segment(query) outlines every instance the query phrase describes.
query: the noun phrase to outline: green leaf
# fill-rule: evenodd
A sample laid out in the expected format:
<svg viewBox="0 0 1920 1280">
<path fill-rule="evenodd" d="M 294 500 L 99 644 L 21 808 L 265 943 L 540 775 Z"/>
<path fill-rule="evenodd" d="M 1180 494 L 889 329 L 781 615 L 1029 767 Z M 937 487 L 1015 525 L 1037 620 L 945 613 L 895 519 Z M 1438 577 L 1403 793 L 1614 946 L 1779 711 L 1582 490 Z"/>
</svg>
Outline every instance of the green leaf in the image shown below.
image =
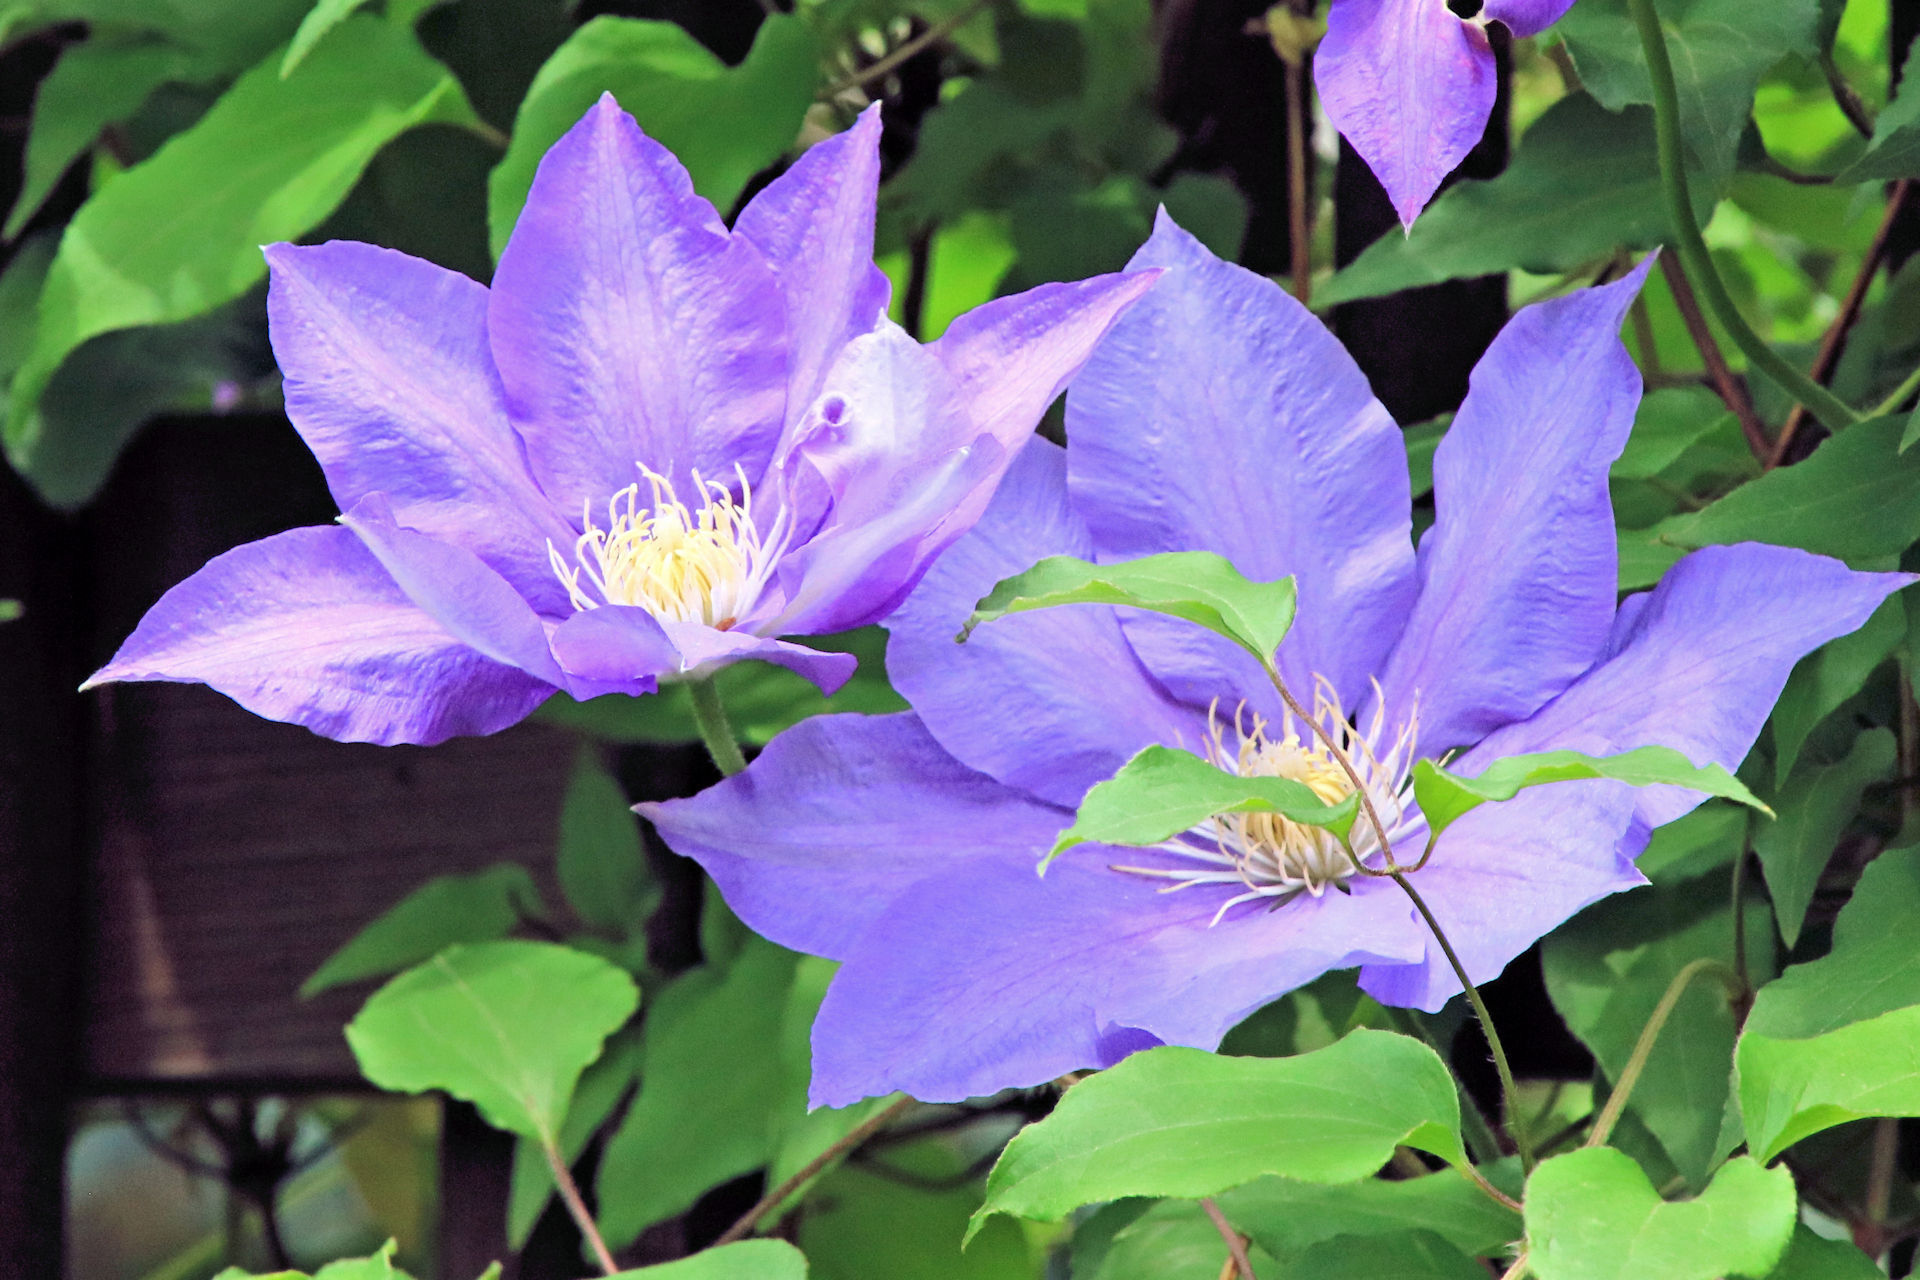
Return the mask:
<svg viewBox="0 0 1920 1280">
<path fill-rule="evenodd" d="M 1520 139 L 1510 166 L 1493 180 L 1460 182 L 1435 199 L 1408 234 L 1390 230 L 1316 291 L 1316 303 L 1335 304 L 1443 281 L 1520 268 L 1543 273 L 1570 270 L 1623 247 L 1645 250 L 1671 237 L 1655 154 L 1651 110 L 1638 108 L 1612 114 L 1583 93 L 1557 101 Z M 1694 199 L 1702 215 L 1712 208 L 1712 184 L 1700 183 Z"/>
<path fill-rule="evenodd" d="M 1920 953 L 1909 933 L 1920 912 L 1920 846 L 1884 851 L 1864 870 L 1852 896 L 1835 921 L 1831 950 L 1823 957 L 1790 967 L 1777 979 L 1760 988 L 1745 1027 L 1751 1032 L 1781 1039 L 1805 1039 L 1920 1002 Z"/>
<path fill-rule="evenodd" d="M 303 1272 L 284 1271 L 267 1274 L 247 1272 L 238 1267 L 229 1267 L 218 1273 L 213 1280 L 410 1280 L 407 1274 L 392 1265 L 392 1257 L 397 1247 L 395 1241 L 389 1240 L 377 1254 L 361 1259 L 341 1259 L 328 1264 L 310 1278 Z"/>
<path fill-rule="evenodd" d="M 1248 581 L 1223 557 L 1207 552 L 1172 552 L 1101 566 L 1070 556 L 1050 557 L 1019 574 L 1000 581 L 977 605 L 957 637 L 963 642 L 977 626 L 1014 613 L 1068 604 L 1089 603 L 1141 608 L 1194 622 L 1243 647 L 1264 665 L 1268 663 L 1292 624 L 1296 606 L 1295 582 L 1290 576 L 1268 584 Z"/>
<path fill-rule="evenodd" d="M 1695 766 L 1680 753 L 1668 747 L 1648 746 L 1603 758 L 1566 750 L 1524 754 L 1496 760 L 1474 778 L 1464 778 L 1427 759 L 1415 763 L 1413 774 L 1416 799 L 1435 839 L 1457 819 L 1485 802 L 1512 799 L 1520 790 L 1553 782 L 1603 778 L 1623 781 L 1633 786 L 1674 785 L 1735 801 L 1770 814 L 1771 810 L 1720 765 Z"/>
<path fill-rule="evenodd" d="M 1218 1280 L 1225 1251 L 1219 1231 L 1196 1201 L 1172 1200 L 1157 1203 L 1096 1242 L 1097 1227 L 1083 1242 L 1081 1228 L 1076 1227 L 1073 1239 L 1073 1280 Z M 1254 1244 L 1249 1251 L 1257 1275 L 1294 1274 L 1290 1269 L 1280 1273 L 1271 1257 Z M 1121 1202 L 1130 1208 L 1138 1202 Z M 1475 1280 L 1484 1280 L 1484 1271 Z"/>
<path fill-rule="evenodd" d="M 1641 401 L 1627 445 L 1609 471 L 1615 479 L 1642 479 L 1654 477 L 1669 467 L 1704 436 L 1730 417 L 1718 395 L 1702 387 L 1662 387 L 1648 392 Z"/>
<path fill-rule="evenodd" d="M 1679 101 L 1682 133 L 1694 156 L 1714 174 L 1730 174 L 1761 78 L 1787 54 L 1811 53 L 1820 10 L 1817 0 L 1655 0 L 1665 34 Z M 1626 0 L 1583 0 L 1558 21 L 1554 30 L 1564 41 L 1583 85 L 1610 111 L 1653 101 L 1644 50 Z"/>
<path fill-rule="evenodd" d="M 71 163 L 91 147 L 104 128 L 132 116 L 155 88 L 181 74 L 184 56 L 176 47 L 155 41 L 131 42 L 95 37 L 67 48 L 37 89 L 20 191 L 0 233 L 0 239 L 13 240 L 37 211 Z"/>
<path fill-rule="evenodd" d="M 1714 1280 L 1726 1276 L 1765 1276 L 1781 1257 L 1795 1226 L 1797 1203 L 1792 1175 L 1785 1168 L 1767 1169 L 1745 1156 L 1727 1163 L 1698 1197 L 1688 1202 L 1663 1203 L 1641 1168 L 1621 1151 L 1602 1147 L 1580 1150 L 1543 1161 L 1528 1180 L 1525 1196 L 1528 1252 L 1538 1280 L 1620 1280 L 1656 1276 L 1664 1280 Z"/>
<path fill-rule="evenodd" d="M 1904 425 L 1900 417 L 1885 417 L 1854 425 L 1827 440 L 1805 461 L 1767 473 L 1700 511 L 1662 522 L 1661 537 L 1674 545 L 1690 547 L 1754 540 L 1801 548 L 1853 561 L 1897 554 L 1920 537 L 1920 453 L 1897 454 L 1897 444 Z"/>
<path fill-rule="evenodd" d="M 474 1104 L 491 1125 L 544 1142 L 555 1142 L 580 1073 L 601 1054 L 603 1041 L 629 1018 L 638 1006 L 639 994 L 629 975 L 602 959 L 559 945 L 518 940 L 453 946 L 380 987 L 345 1030 L 364 1075 L 379 1087 L 402 1092 L 444 1091 Z"/>
<path fill-rule="evenodd" d="M 1784 787 L 1808 735 L 1827 716 L 1860 691 L 1869 674 L 1894 651 L 1904 637 L 1907 625 L 1903 601 L 1891 598 L 1883 603 L 1858 630 L 1836 639 L 1800 660 L 1790 676 L 1770 717 L 1775 748 L 1775 787 Z"/>
<path fill-rule="evenodd" d="M 1777 1267 L 1767 1275 L 1766 1280 L 1879 1280 L 1884 1275 L 1870 1258 L 1858 1248 L 1844 1241 L 1824 1239 L 1801 1224 L 1796 1229 L 1786 1252 Z"/>
<path fill-rule="evenodd" d="M 619 1272 L 613 1280 L 625 1277 L 645 1277 L 649 1280 L 807 1280 L 808 1268 L 805 1256 L 791 1244 L 777 1240 L 750 1240 L 708 1249 L 684 1259 L 654 1266 Z"/>
<path fill-rule="evenodd" d="M 686 1210 L 706 1189 L 769 1163 L 778 1125 L 804 1112 L 804 1082 L 796 1081 L 771 1046 L 779 1043 L 796 961 L 794 953 L 751 937 L 723 974 L 708 966 L 679 977 L 654 1000 L 645 1021 L 640 1092 L 608 1145 L 598 1173 L 602 1230 L 616 1249 L 634 1240 L 647 1226 Z"/>
<path fill-rule="evenodd" d="M 293 79 L 281 81 L 271 59 L 248 72 L 192 127 L 170 139 L 155 155 L 101 187 L 68 224 L 43 290 L 34 345 L 13 383 L 5 428 L 6 451 L 19 467 L 30 467 L 40 446 L 34 411 L 49 380 L 67 355 L 89 338 L 118 329 L 177 321 L 207 312 L 249 290 L 266 272 L 259 245 L 308 232 L 339 204 L 372 156 L 391 139 L 413 126 L 433 122 L 471 124 L 475 120 L 457 81 L 406 32 L 363 15 L 345 22 Z"/>
<path fill-rule="evenodd" d="M 794 145 L 817 85 L 817 51 L 805 20 L 778 13 L 761 23 L 746 61 L 730 69 L 677 23 L 603 16 L 582 25 L 541 68 L 520 107 L 508 150 L 488 180 L 490 242 L 496 258 L 503 249 L 528 192 L 540 158 L 604 92 L 610 92 L 649 136 L 671 150 L 689 170 L 696 191 L 726 213 L 752 176 L 784 155 Z"/>
<path fill-rule="evenodd" d="M 639 1026 L 629 1024 L 609 1038 L 601 1055 L 582 1073 L 556 1140 L 562 1157 L 570 1165 L 577 1160 L 596 1131 L 605 1122 L 637 1078 L 640 1070 L 642 1042 Z M 509 1189 L 507 1236 L 511 1249 L 522 1249 L 556 1187 L 547 1158 L 538 1140 L 521 1137 L 516 1142 Z"/>
<path fill-rule="evenodd" d="M 1847 756 L 1834 764 L 1801 763 L 1778 798 L 1779 820 L 1757 828 L 1752 839 L 1772 897 L 1779 931 L 1789 947 L 1795 945 L 1819 878 L 1839 839 L 1856 814 L 1861 795 L 1868 785 L 1889 777 L 1897 751 L 1893 732 L 1879 727 L 1859 734 Z"/>
<path fill-rule="evenodd" d="M 558 878 L 565 898 L 583 923 L 623 936 L 639 932 L 659 902 L 660 888 L 649 876 L 638 821 L 617 781 L 607 772 L 593 749 L 581 751 L 562 806 L 557 864 Z"/>
<path fill-rule="evenodd" d="M 368 0 L 316 0 L 289 42 L 280 63 L 279 74 L 282 79 L 287 79 L 303 61 L 324 36 L 366 4 Z"/>
<path fill-rule="evenodd" d="M 1744 852 L 1750 816 L 1741 807 L 1710 800 L 1676 821 L 1657 828 L 1635 864 L 1656 884 L 1672 883 L 1690 879 L 1731 862 Z"/>
<path fill-rule="evenodd" d="M 331 988 L 372 977 L 390 975 L 424 961 L 452 944 L 490 942 L 509 934 L 523 918 L 540 916 L 544 911 L 539 892 L 525 868 L 515 863 L 499 863 L 477 872 L 437 877 L 423 884 L 361 930 L 323 963 L 299 990 L 306 999 Z"/>
<path fill-rule="evenodd" d="M 1462 1252 L 1474 1255 L 1489 1253 L 1521 1234 L 1521 1217 L 1493 1201 L 1452 1170 L 1401 1180 L 1370 1179 L 1342 1185 L 1318 1185 L 1280 1177 L 1263 1178 L 1221 1194 L 1217 1202 L 1231 1222 L 1276 1257 L 1290 1257 L 1336 1238 L 1346 1241 L 1415 1229 L 1436 1234 Z"/>
<path fill-rule="evenodd" d="M 1850 184 L 1920 176 L 1920 92 L 1913 89 L 1913 82 L 1903 77 L 1900 82 L 1902 90 L 1877 116 L 1867 150 L 1837 177 L 1837 183 Z M 1905 60 L 1907 70 L 1920 71 L 1910 49 Z"/>
<path fill-rule="evenodd" d="M 1920 1116 L 1920 1005 L 1904 1007 L 1806 1039 L 1780 1039 L 1750 1031 L 1742 1035 L 1735 1057 L 1739 1097 L 1750 1149 L 1760 1159 L 1769 1160 L 1799 1140 L 1842 1123 L 1871 1116 Z"/>
<path fill-rule="evenodd" d="M 1269 1173 L 1327 1184 L 1356 1181 L 1379 1169 L 1397 1145 L 1411 1146 L 1463 1164 L 1457 1094 L 1444 1063 L 1420 1041 L 1390 1033 L 1360 1029 L 1324 1050 L 1285 1059 L 1228 1058 L 1177 1046 L 1147 1050 L 1072 1087 L 1049 1117 L 1025 1129 L 1011 1141 L 989 1177 L 987 1196 L 969 1231 L 995 1213 L 1055 1221 L 1080 1205 L 1129 1195 L 1210 1196 Z"/>
<path fill-rule="evenodd" d="M 1286 1261 L 1285 1280 L 1380 1280 L 1381 1276 L 1401 1280 L 1481 1280 L 1489 1274 L 1485 1267 L 1430 1230 L 1405 1230 L 1394 1233 L 1357 1238 L 1336 1238 L 1317 1245 Z"/>
<path fill-rule="evenodd" d="M 1084 842 L 1134 846 L 1155 845 L 1214 816 L 1233 813 L 1278 813 L 1298 823 L 1327 828 L 1345 842 L 1358 812 L 1358 795 L 1351 795 L 1335 805 L 1326 805 L 1317 793 L 1303 783 L 1278 777 L 1240 777 L 1185 751 L 1156 745 L 1143 748 L 1112 778 L 1095 785 L 1084 797 L 1072 825 L 1060 833 L 1042 866 L 1067 849 Z"/>
<path fill-rule="evenodd" d="M 1430 493 L 1433 487 L 1433 460 L 1439 444 L 1451 422 L 1452 415 L 1448 414 L 1432 420 L 1407 427 L 1402 432 L 1403 442 L 1407 451 L 1412 497 L 1415 502 Z"/>
</svg>

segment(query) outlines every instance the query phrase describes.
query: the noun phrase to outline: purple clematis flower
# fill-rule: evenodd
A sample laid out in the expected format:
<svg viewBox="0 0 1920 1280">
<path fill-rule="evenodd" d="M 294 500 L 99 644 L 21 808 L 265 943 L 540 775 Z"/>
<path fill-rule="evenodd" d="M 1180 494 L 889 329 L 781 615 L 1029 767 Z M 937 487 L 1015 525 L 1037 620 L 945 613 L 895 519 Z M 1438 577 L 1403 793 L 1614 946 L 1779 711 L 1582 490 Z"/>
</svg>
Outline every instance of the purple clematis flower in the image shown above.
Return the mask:
<svg viewBox="0 0 1920 1280">
<path fill-rule="evenodd" d="M 1444 179 L 1482 137 L 1496 97 L 1495 59 L 1486 31 L 1487 21 L 1499 21 L 1520 38 L 1545 30 L 1569 8 L 1574 0 L 1488 0 L 1473 18 L 1461 19 L 1444 0 L 1331 0 L 1325 36 L 1314 57 L 1316 87 L 1327 116 L 1366 161 L 1385 189 L 1403 225 L 1409 227 Z"/>
<path fill-rule="evenodd" d="M 952 546 L 890 621 L 889 669 L 913 712 L 811 719 L 779 736 L 747 771 L 694 798 L 641 807 L 675 849 L 702 862 L 745 922 L 781 944 L 842 961 L 814 1028 L 813 1102 L 832 1106 L 896 1089 L 943 1101 L 1037 1083 L 1162 1042 L 1210 1048 L 1254 1009 L 1327 970 L 1359 966 L 1361 986 L 1385 1003 L 1435 1010 L 1460 988 L 1425 926 L 1393 882 L 1359 875 L 1325 833 L 1270 819 L 1216 819 L 1154 850 L 1077 845 L 1039 878 L 1035 868 L 1085 792 L 1150 743 L 1201 751 L 1228 769 L 1298 779 L 1336 800 L 1353 788 L 1244 653 L 1196 625 L 1093 605 L 1047 609 L 990 623 L 956 646 L 955 631 L 993 583 L 1055 553 L 1114 560 L 1171 550 L 1213 550 L 1260 580 L 1296 575 L 1300 614 L 1276 657 L 1282 673 L 1357 761 L 1397 850 L 1416 857 L 1426 833 L 1406 780 L 1413 760 L 1461 752 L 1450 766 L 1470 776 L 1495 757 L 1563 747 L 1600 755 L 1658 743 L 1731 768 L 1744 757 L 1796 660 L 1859 623 L 1908 575 L 1864 573 L 1798 550 L 1754 544 L 1703 549 L 1678 563 L 1656 589 L 1616 605 L 1616 547 L 1607 476 L 1629 433 L 1642 385 L 1617 329 L 1644 275 L 1530 307 L 1514 318 L 1485 355 L 1434 461 L 1438 521 L 1413 552 L 1406 459 L 1398 430 L 1351 359 L 1310 314 L 1268 280 L 1218 260 L 1164 217 L 1133 265 L 1167 272 L 1103 343 L 1068 395 L 1068 448 L 1030 442 L 976 528 Z M 1594 780 L 1540 787 L 1456 821 L 1414 880 L 1478 984 L 1583 905 L 1645 881 L 1633 866 L 1652 829 L 1692 809 L 1699 794 Z M 1356 849 L 1377 860 L 1361 822 Z"/>
<path fill-rule="evenodd" d="M 343 513 L 337 526 L 292 530 L 226 553 L 165 595 L 91 684 L 125 680 L 203 681 L 260 715 L 301 724 L 334 739 L 421 743 L 496 731 L 523 718 L 550 694 L 642 693 L 747 657 L 785 665 L 830 691 L 850 676 L 855 659 L 779 640 L 866 625 L 895 608 L 939 552 L 974 523 L 1023 440 L 1117 315 L 1152 283 L 1145 272 L 1042 287 L 977 308 L 926 347 L 886 319 L 889 283 L 871 260 L 880 117 L 872 107 L 851 130 L 817 145 L 752 200 L 730 232 L 675 159 L 605 96 L 544 158 L 490 289 L 424 261 L 364 244 L 270 245 L 269 319 L 291 419 L 319 460 Z"/>
</svg>

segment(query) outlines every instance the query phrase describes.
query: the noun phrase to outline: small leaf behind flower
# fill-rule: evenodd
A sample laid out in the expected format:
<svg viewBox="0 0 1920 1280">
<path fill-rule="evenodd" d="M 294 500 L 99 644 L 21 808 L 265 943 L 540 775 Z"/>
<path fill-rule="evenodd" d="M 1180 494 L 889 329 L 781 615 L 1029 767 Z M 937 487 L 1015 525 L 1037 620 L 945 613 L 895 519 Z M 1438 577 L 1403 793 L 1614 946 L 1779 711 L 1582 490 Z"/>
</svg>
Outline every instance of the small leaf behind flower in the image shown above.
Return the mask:
<svg viewBox="0 0 1920 1280">
<path fill-rule="evenodd" d="M 1345 842 L 1359 808 L 1357 794 L 1329 806 L 1306 784 L 1279 777 L 1240 777 L 1185 751 L 1154 744 L 1139 752 L 1112 778 L 1093 787 L 1083 799 L 1073 824 L 1060 834 L 1042 866 L 1073 845 L 1088 842 L 1135 846 L 1153 845 L 1188 830 L 1212 816 L 1230 813 L 1278 813 L 1293 821 L 1327 829 Z"/>
<path fill-rule="evenodd" d="M 1568 750 L 1524 754 L 1496 760 L 1475 778 L 1464 778 L 1426 759 L 1415 763 L 1413 774 L 1416 799 L 1435 839 L 1455 821 L 1483 803 L 1510 799 L 1524 789 L 1552 782 L 1608 778 L 1635 786 L 1672 785 L 1736 801 L 1771 815 L 1773 811 L 1720 765 L 1696 766 L 1674 748 L 1649 746 L 1610 756 L 1592 756 Z"/>
<path fill-rule="evenodd" d="M 1102 566 L 1070 556 L 1051 557 L 999 583 L 979 602 L 956 639 L 964 641 L 978 625 L 1015 613 L 1067 604 L 1091 603 L 1140 608 L 1192 621 L 1236 643 L 1266 665 L 1292 625 L 1296 607 L 1295 581 L 1290 577 L 1267 583 L 1248 581 L 1227 559 L 1209 552 L 1173 552 Z"/>
<path fill-rule="evenodd" d="M 627 1277 L 645 1277 L 649 1280 L 806 1280 L 808 1273 L 806 1259 L 799 1249 L 782 1240 L 747 1240 L 716 1248 L 709 1248 L 682 1260 L 617 1273 L 611 1280 L 622 1280 Z"/>
</svg>

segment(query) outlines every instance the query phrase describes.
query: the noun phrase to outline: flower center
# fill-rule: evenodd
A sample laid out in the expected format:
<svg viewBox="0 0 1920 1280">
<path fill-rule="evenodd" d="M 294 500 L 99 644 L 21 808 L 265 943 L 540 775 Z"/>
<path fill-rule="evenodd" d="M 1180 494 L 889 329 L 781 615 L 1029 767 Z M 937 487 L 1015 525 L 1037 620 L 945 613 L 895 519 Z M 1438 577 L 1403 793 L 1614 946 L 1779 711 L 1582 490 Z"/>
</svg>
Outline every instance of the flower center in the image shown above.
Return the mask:
<svg viewBox="0 0 1920 1280">
<path fill-rule="evenodd" d="M 1274 898 L 1276 906 L 1303 891 L 1315 897 L 1358 873 L 1355 860 L 1364 862 L 1382 852 L 1379 835 L 1363 807 L 1349 833 L 1351 852 L 1331 832 L 1272 813 L 1220 814 L 1158 848 L 1190 865 L 1153 868 L 1121 867 L 1116 869 L 1174 881 L 1165 892 L 1203 884 L 1239 884 L 1245 891 L 1221 904 L 1215 923 L 1235 904 L 1260 898 Z M 1206 757 L 1215 766 L 1244 777 L 1280 777 L 1301 783 L 1330 805 L 1355 793 L 1353 778 L 1313 726 L 1285 714 L 1276 730 L 1242 703 L 1228 723 L 1219 719 L 1217 703 L 1209 709 Z M 1417 732 L 1417 714 L 1409 716 L 1390 737 L 1379 685 L 1374 684 L 1374 710 L 1364 728 L 1351 723 L 1330 684 L 1317 678 L 1312 719 L 1346 758 L 1390 837 L 1400 824 L 1411 800 L 1411 775 Z"/>
<path fill-rule="evenodd" d="M 700 506 L 697 513 L 680 500 L 669 478 L 640 465 L 648 495 L 643 505 L 640 482 L 626 487 L 609 499 L 605 529 L 595 525 L 590 506 L 583 508 L 582 533 L 574 547 L 574 565 L 549 541 L 549 560 L 578 611 L 606 604 L 641 607 L 662 621 L 691 621 L 722 629 L 732 627 L 757 600 L 785 547 L 788 523 L 783 510 L 764 535 L 752 519 L 751 492 L 743 474 L 738 474 L 741 495 L 737 502 L 727 486 L 692 475 Z"/>
</svg>

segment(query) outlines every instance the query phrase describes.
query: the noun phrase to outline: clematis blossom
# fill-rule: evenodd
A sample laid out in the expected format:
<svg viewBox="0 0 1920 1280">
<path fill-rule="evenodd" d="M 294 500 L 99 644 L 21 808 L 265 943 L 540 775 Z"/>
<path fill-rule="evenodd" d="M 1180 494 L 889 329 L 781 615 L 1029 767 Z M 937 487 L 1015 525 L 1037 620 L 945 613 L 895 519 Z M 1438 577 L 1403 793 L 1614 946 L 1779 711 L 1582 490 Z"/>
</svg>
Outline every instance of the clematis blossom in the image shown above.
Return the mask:
<svg viewBox="0 0 1920 1280">
<path fill-rule="evenodd" d="M 1445 0 L 1331 0 L 1325 37 L 1315 53 L 1314 66 L 1318 96 L 1331 122 L 1365 160 L 1386 191 L 1403 225 L 1409 228 L 1444 179 L 1482 137 L 1496 98 L 1496 67 L 1485 24 L 1497 20 L 1518 37 L 1532 36 L 1552 25 L 1574 0 L 1488 0 L 1472 18 L 1458 18 Z"/>
<path fill-rule="evenodd" d="M 1297 779 L 1334 802 L 1355 789 L 1306 724 L 1293 720 L 1252 658 L 1199 627 L 1159 615 L 1084 604 L 1006 616 L 955 645 L 955 632 L 994 583 L 1054 554 L 1118 561 L 1169 550 L 1212 550 L 1255 579 L 1297 578 L 1299 613 L 1275 660 L 1286 681 L 1351 758 L 1401 860 L 1417 857 L 1427 832 L 1407 781 L 1414 760 L 1441 757 L 1468 776 L 1500 756 L 1563 748 L 1604 755 L 1655 743 L 1732 768 L 1745 756 L 1796 660 L 1861 623 L 1908 575 L 1863 572 L 1799 550 L 1754 544 L 1705 548 L 1682 559 L 1656 588 L 1616 604 L 1617 561 L 1607 471 L 1626 443 L 1642 384 L 1617 330 L 1644 274 L 1523 309 L 1489 348 L 1433 461 L 1437 520 L 1414 551 L 1402 438 L 1355 364 L 1316 319 L 1270 281 L 1218 260 L 1164 217 L 1132 265 L 1167 273 L 1104 341 L 1068 395 L 1068 447 L 1029 443 L 977 527 L 953 545 L 890 621 L 889 669 L 911 712 L 815 718 L 781 734 L 747 771 L 693 798 L 642 807 L 675 850 L 700 860 L 745 922 L 779 943 L 842 962 L 813 1027 L 813 1102 L 832 1106 L 896 1089 L 943 1101 L 1039 1083 L 1161 1042 L 1209 1048 L 1257 1007 L 1326 971 L 1358 966 L 1360 986 L 1387 1004 L 1436 1010 L 1461 988 L 1430 932 L 1393 881 L 1362 875 L 1326 833 L 1276 818 L 1223 815 L 1149 850 L 1077 844 L 1038 876 L 1036 868 L 1088 789 L 1151 743 L 1191 750 L 1234 772 Z M 1645 881 L 1633 865 L 1653 829 L 1694 807 L 1698 793 L 1588 780 L 1543 786 L 1461 817 L 1413 878 L 1477 985 L 1582 906 Z M 1377 867 L 1385 851 L 1362 818 L 1354 851 Z"/>
<path fill-rule="evenodd" d="M 1038 288 L 962 315 L 937 342 L 923 346 L 886 318 L 890 285 L 871 260 L 880 121 L 876 105 L 847 132 L 817 144 L 752 200 L 730 231 L 669 152 L 648 137 L 606 96 L 546 154 L 490 287 L 406 255 L 355 242 L 270 246 L 269 320 L 291 420 L 316 455 L 342 512 L 337 526 L 295 529 L 223 554 L 161 598 L 108 665 L 90 679 L 206 682 L 256 713 L 345 740 L 424 743 L 507 727 L 552 694 L 639 693 L 749 657 L 787 666 L 830 691 L 851 675 L 855 659 L 781 640 L 866 625 L 897 606 L 933 558 L 977 518 L 1022 441 L 1116 316 L 1152 283 L 1142 272 Z"/>
</svg>

